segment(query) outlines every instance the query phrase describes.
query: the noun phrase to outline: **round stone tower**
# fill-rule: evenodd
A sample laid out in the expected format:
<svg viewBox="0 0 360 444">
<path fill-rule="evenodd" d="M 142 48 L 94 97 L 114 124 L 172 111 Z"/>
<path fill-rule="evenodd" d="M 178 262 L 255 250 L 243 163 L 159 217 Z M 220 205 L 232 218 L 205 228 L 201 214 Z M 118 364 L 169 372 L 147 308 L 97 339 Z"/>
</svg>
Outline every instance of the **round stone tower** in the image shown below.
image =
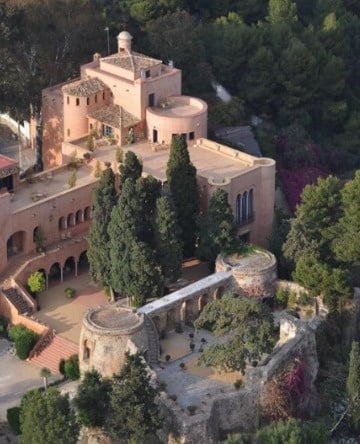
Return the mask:
<svg viewBox="0 0 360 444">
<path fill-rule="evenodd" d="M 118 43 L 118 52 L 120 53 L 127 52 L 131 52 L 131 42 L 133 37 L 132 37 L 130 33 L 126 31 L 123 31 L 119 33 L 117 37 Z"/>
<path fill-rule="evenodd" d="M 144 321 L 143 316 L 133 312 L 131 309 L 122 306 L 116 305 L 105 305 L 90 310 L 84 317 L 80 339 L 79 356 L 80 371 L 82 375 L 88 370 L 95 369 L 104 377 L 111 377 L 115 374 L 119 373 L 123 365 L 126 351 L 136 352 L 138 349 L 147 350 L 148 346 L 147 339 L 144 328 Z"/>
<path fill-rule="evenodd" d="M 271 252 L 260 250 L 256 250 L 246 255 L 237 254 L 233 254 L 226 256 L 219 255 L 216 261 L 216 272 L 231 271 L 233 276 L 232 283 L 232 290 L 241 294 L 247 297 L 262 299 L 274 296 L 275 292 L 277 276 L 277 264 L 275 256 Z"/>
</svg>

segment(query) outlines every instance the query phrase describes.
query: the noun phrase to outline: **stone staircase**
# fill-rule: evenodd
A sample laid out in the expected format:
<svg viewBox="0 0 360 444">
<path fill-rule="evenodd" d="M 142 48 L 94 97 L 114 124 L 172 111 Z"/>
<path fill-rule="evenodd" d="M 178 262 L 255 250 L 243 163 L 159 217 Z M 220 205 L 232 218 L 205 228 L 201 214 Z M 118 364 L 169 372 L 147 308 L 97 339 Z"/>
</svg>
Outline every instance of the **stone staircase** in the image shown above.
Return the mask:
<svg viewBox="0 0 360 444">
<path fill-rule="evenodd" d="M 144 324 L 145 330 L 148 340 L 148 362 L 151 367 L 156 367 L 159 362 L 159 355 L 160 347 L 158 335 L 157 330 L 153 321 L 150 317 L 144 314 Z"/>
<path fill-rule="evenodd" d="M 74 354 L 78 354 L 79 350 L 79 346 L 76 344 L 60 336 L 55 336 L 52 340 L 50 344 L 45 347 L 40 353 L 29 360 L 29 362 L 41 368 L 45 367 L 51 370 L 53 375 L 59 374 L 59 363 L 62 358 L 67 359 Z"/>
<path fill-rule="evenodd" d="M 33 309 L 28 303 L 25 298 L 21 295 L 15 287 L 9 287 L 7 288 L 3 288 L 2 291 L 6 297 L 9 301 L 17 310 L 19 314 L 25 314 L 29 315 L 33 314 Z"/>
</svg>

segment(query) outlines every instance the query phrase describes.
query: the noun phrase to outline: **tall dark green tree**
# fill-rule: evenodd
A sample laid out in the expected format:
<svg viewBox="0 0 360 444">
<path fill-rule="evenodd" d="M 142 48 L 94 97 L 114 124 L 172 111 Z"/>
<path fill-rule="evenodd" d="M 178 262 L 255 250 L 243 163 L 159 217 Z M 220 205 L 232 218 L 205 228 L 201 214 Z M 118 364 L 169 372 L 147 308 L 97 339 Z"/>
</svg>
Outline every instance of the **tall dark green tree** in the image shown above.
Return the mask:
<svg viewBox="0 0 360 444">
<path fill-rule="evenodd" d="M 125 155 L 124 163 L 120 165 L 119 169 L 120 175 L 121 187 L 125 183 L 126 179 L 131 178 L 134 182 L 141 176 L 142 172 L 142 165 L 135 153 L 128 151 Z"/>
<path fill-rule="evenodd" d="M 352 424 L 355 430 L 358 431 L 360 430 L 360 343 L 353 341 L 350 354 L 349 370 L 346 387 Z"/>
<path fill-rule="evenodd" d="M 334 242 L 334 249 L 337 257 L 340 261 L 356 267 L 360 267 L 360 169 L 356 173 L 355 178 L 347 183 L 342 190 L 342 198 L 344 213 L 343 217 L 340 219 L 337 232 L 338 234 Z"/>
<path fill-rule="evenodd" d="M 90 370 L 92 371 L 86 372 L 83 379 L 78 387 L 76 396 L 74 399 L 74 403 L 77 413 L 77 417 L 80 423 L 86 427 L 101 427 L 104 425 L 107 414 L 111 388 L 111 383 L 110 379 L 103 379 L 99 373 L 95 370 Z"/>
<path fill-rule="evenodd" d="M 183 136 L 179 135 L 174 135 L 172 140 L 170 154 L 167 166 L 166 174 L 171 194 L 176 211 L 178 222 L 182 232 L 183 251 L 185 258 L 194 255 L 196 235 L 196 224 L 199 208 L 199 193 L 197 185 L 196 173 L 196 169 L 191 162 L 186 142 Z"/>
<path fill-rule="evenodd" d="M 102 173 L 101 177 L 97 186 L 93 193 L 93 201 L 94 209 L 93 218 L 88 237 L 88 249 L 87 254 L 90 267 L 90 274 L 95 281 L 100 282 L 104 285 L 110 285 L 110 251 L 108 228 L 111 216 L 112 209 L 116 205 L 117 197 L 115 186 L 115 176 L 111 168 L 107 168 Z"/>
<path fill-rule="evenodd" d="M 71 409 L 67 395 L 63 397 L 57 389 L 53 388 L 49 388 L 45 393 L 38 390 L 28 392 L 23 398 L 21 402 L 20 420 L 21 432 L 21 443 L 26 444 L 47 444 L 51 443 L 56 444 L 76 444 L 79 430 L 74 413 Z"/>
<path fill-rule="evenodd" d="M 158 392 L 150 385 L 150 378 L 143 359 L 139 353 L 133 354 L 127 353 L 124 365 L 119 375 L 114 378 L 113 387 L 110 398 L 109 413 L 105 428 L 112 439 L 123 439 L 134 442 L 143 443 L 147 433 L 154 432 L 161 426 L 161 421 L 158 407 L 155 401 Z"/>
<path fill-rule="evenodd" d="M 141 176 L 136 182 L 136 190 L 139 201 L 139 205 L 142 207 L 141 214 L 142 217 L 141 224 L 139 224 L 138 239 L 146 243 L 153 248 L 154 241 L 153 222 L 156 206 L 156 202 L 161 194 L 161 182 L 150 175 L 145 178 Z"/>
<path fill-rule="evenodd" d="M 233 215 L 231 206 L 228 202 L 228 194 L 223 190 L 218 188 L 210 198 L 208 210 L 206 214 L 200 217 L 199 228 L 199 244 L 197 253 L 201 259 L 209 261 L 212 268 L 214 267 L 216 257 L 223 249 L 227 249 L 235 242 L 237 230 Z"/>
<path fill-rule="evenodd" d="M 154 220 L 154 242 L 159 264 L 160 264 L 163 276 L 171 282 L 173 282 L 181 276 L 182 262 L 182 252 L 181 233 L 176 218 L 175 211 L 169 197 L 164 196 L 157 199 L 156 204 L 156 210 Z"/>
</svg>

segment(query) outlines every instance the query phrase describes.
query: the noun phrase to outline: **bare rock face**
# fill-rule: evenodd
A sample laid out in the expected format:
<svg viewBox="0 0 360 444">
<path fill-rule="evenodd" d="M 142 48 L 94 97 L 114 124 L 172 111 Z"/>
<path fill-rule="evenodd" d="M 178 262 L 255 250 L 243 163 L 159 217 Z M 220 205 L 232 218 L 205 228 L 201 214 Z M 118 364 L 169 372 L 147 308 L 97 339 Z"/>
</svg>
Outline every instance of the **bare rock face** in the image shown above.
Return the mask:
<svg viewBox="0 0 360 444">
<path fill-rule="evenodd" d="M 79 444 L 113 444 L 113 442 L 105 433 L 102 428 L 92 428 L 82 427 L 80 434 Z"/>
</svg>

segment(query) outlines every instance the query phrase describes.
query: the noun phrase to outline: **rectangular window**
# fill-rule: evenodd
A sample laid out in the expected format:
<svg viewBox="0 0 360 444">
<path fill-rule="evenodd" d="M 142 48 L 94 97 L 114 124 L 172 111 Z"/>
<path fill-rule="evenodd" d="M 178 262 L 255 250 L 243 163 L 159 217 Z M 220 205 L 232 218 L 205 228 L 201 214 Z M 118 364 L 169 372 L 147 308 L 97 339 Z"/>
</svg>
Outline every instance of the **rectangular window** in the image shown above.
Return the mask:
<svg viewBox="0 0 360 444">
<path fill-rule="evenodd" d="M 93 99 L 95 99 L 95 103 L 97 103 L 97 94 L 95 94 L 95 98 Z"/>
<path fill-rule="evenodd" d="M 78 98 L 76 98 L 76 106 L 79 106 L 80 104 L 80 99 Z"/>
<path fill-rule="evenodd" d="M 90 100 L 88 97 L 86 100 L 87 107 L 89 105 L 90 101 Z"/>
<path fill-rule="evenodd" d="M 195 133 L 194 132 L 190 132 L 189 135 L 189 140 L 194 140 L 195 136 Z"/>
<path fill-rule="evenodd" d="M 105 93 L 104 91 L 102 95 L 103 99 L 104 101 L 105 99 Z"/>
<path fill-rule="evenodd" d="M 105 125 L 103 127 L 103 135 L 106 136 L 110 136 L 108 135 L 113 134 L 113 128 L 109 126 Z"/>
<path fill-rule="evenodd" d="M 150 78 L 151 76 L 151 71 L 150 70 L 146 70 L 145 74 L 145 78 Z"/>
<path fill-rule="evenodd" d="M 68 95 L 67 97 L 67 104 L 71 103 L 70 102 L 70 99 Z"/>
<path fill-rule="evenodd" d="M 93 124 L 91 122 L 90 124 L 90 130 L 94 129 L 93 128 Z"/>
<path fill-rule="evenodd" d="M 70 136 L 70 129 L 67 129 L 67 136 Z"/>
</svg>

